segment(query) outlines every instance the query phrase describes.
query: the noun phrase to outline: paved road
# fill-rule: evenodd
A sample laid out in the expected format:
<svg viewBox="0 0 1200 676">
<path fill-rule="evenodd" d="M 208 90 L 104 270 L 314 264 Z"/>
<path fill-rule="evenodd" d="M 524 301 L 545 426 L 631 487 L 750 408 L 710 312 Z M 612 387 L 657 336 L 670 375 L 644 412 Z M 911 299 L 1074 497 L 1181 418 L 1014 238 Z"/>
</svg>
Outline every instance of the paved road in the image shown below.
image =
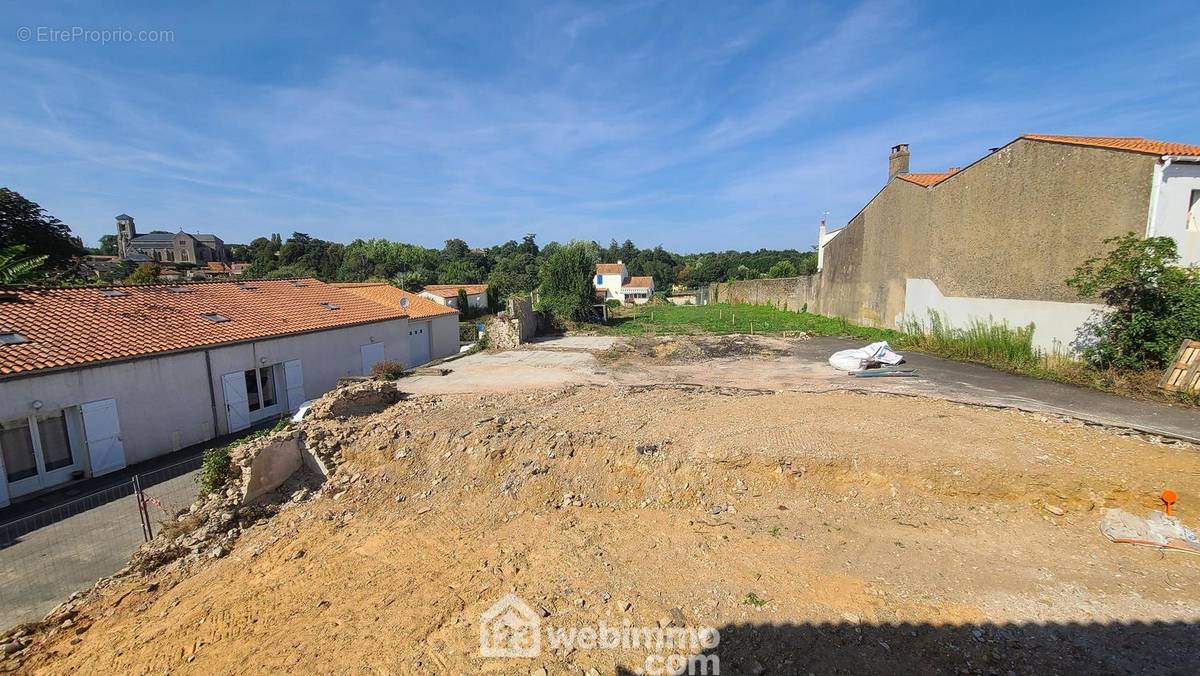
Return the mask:
<svg viewBox="0 0 1200 676">
<path fill-rule="evenodd" d="M 136 500 L 131 491 L 122 497 L 17 537 L 15 543 L 0 549 L 0 630 L 20 623 L 39 619 L 74 592 L 88 588 L 98 579 L 112 574 L 126 565 L 131 554 L 144 540 Z M 160 504 L 151 504 L 151 518 L 154 526 L 168 514 L 189 505 L 196 496 L 196 472 L 191 472 L 144 489 L 148 498 Z"/>
<path fill-rule="evenodd" d="M 906 366 L 916 368 L 933 388 L 931 395 L 949 399 L 1046 412 L 1200 443 L 1200 412 L 1193 408 L 1130 399 L 1080 387 L 1022 376 L 979 365 L 953 361 L 918 353 L 905 353 Z M 835 338 L 814 338 L 798 344 L 794 352 L 801 360 L 824 361 L 835 351 L 862 346 L 862 342 Z"/>
</svg>

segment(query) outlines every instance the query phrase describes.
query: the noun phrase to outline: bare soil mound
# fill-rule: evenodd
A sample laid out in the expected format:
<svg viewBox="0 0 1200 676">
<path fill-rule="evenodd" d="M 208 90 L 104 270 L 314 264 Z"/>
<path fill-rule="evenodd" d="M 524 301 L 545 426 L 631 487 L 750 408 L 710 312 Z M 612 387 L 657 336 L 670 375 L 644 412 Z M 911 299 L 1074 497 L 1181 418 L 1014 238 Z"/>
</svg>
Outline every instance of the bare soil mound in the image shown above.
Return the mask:
<svg viewBox="0 0 1200 676">
<path fill-rule="evenodd" d="M 559 648 L 544 638 L 536 658 L 483 657 L 480 652 L 480 616 L 509 592 L 528 603 L 544 631 L 606 626 L 717 628 L 721 674 L 851 671 L 1004 673 L 1139 670 L 1195 673 L 1199 668 L 1200 559 L 1108 543 L 1096 530 L 1102 507 L 1146 511 L 1165 484 L 1175 489 L 1186 521 L 1200 503 L 1196 449 L 1027 414 L 885 395 L 758 393 L 698 388 L 583 386 L 537 393 L 411 397 L 376 413 L 347 420 L 328 416 L 304 423 L 302 433 L 338 466 L 314 496 L 301 489 L 265 519 L 243 523 L 223 556 L 173 563 L 116 580 L 76 604 L 69 618 L 21 637 L 28 645 L 1 663 L 9 670 L 52 673 L 243 673 L 249 671 L 574 674 L 647 672 L 648 648 Z"/>
</svg>

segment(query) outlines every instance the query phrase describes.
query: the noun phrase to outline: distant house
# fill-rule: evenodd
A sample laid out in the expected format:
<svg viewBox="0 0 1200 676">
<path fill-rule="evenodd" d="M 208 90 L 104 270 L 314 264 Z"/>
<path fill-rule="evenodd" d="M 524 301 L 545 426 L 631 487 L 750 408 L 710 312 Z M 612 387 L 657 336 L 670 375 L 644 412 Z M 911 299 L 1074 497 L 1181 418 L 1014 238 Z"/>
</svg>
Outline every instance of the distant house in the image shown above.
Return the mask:
<svg viewBox="0 0 1200 676">
<path fill-rule="evenodd" d="M 385 283 L 337 283 L 333 286 L 393 309 L 400 308 L 408 316 L 409 358 L 408 367 L 420 366 L 436 359 L 440 359 L 458 353 L 460 345 L 459 341 L 458 310 L 444 305 Z"/>
<path fill-rule="evenodd" d="M 118 254 L 122 258 L 137 262 L 182 263 L 198 265 L 202 267 L 210 261 L 225 262 L 229 260 L 228 252 L 222 240 L 211 234 L 190 234 L 180 230 L 175 233 L 153 233 L 137 235 L 134 218 L 124 213 L 116 217 Z"/>
<path fill-rule="evenodd" d="M 469 309 L 484 309 L 488 308 L 487 297 L 487 284 L 464 284 L 460 285 L 444 284 L 424 286 L 419 295 L 440 304 L 462 310 L 458 307 L 458 289 L 464 289 L 467 295 Z"/>
<path fill-rule="evenodd" d="M 653 277 L 647 276 L 631 277 L 624 263 L 619 260 L 615 264 L 597 263 L 594 282 L 599 300 L 606 300 L 615 299 L 625 303 L 645 304 L 653 295 L 655 289 Z"/>
<path fill-rule="evenodd" d="M 212 282 L 103 288 L 36 288 L 5 291 L 0 297 L 0 504 L 89 476 L 97 476 L 285 414 L 334 387 L 340 377 L 365 375 L 383 358 L 409 364 L 411 339 L 406 311 L 312 279 L 244 282 Z"/>
</svg>

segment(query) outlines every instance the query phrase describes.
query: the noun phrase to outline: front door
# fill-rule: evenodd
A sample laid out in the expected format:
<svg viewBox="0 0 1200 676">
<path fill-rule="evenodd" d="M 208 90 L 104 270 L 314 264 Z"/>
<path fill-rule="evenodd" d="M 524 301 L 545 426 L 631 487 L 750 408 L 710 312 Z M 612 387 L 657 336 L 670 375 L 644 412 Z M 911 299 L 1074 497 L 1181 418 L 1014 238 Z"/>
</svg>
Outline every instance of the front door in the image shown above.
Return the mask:
<svg viewBox="0 0 1200 676">
<path fill-rule="evenodd" d="M 370 376 L 372 368 L 378 363 L 384 360 L 385 352 L 383 343 L 371 343 L 360 347 L 362 366 L 362 376 Z"/>
<path fill-rule="evenodd" d="M 431 359 L 429 322 L 411 322 L 409 326 L 410 346 L 409 350 L 411 366 L 416 367 L 428 363 Z"/>
<path fill-rule="evenodd" d="M 250 421 L 246 383 L 244 372 L 238 371 L 222 375 L 222 379 L 228 432 L 232 433 L 249 427 Z"/>
</svg>

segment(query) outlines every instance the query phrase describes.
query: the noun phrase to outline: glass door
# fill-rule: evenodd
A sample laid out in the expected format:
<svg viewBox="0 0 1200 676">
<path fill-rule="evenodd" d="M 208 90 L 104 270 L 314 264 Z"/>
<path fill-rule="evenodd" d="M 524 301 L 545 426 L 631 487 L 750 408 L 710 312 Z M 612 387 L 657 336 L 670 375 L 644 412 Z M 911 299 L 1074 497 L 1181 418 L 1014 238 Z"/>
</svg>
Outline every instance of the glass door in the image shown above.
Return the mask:
<svg viewBox="0 0 1200 676">
<path fill-rule="evenodd" d="M 37 490 L 41 487 L 36 453 L 31 430 L 27 419 L 0 423 L 0 455 L 3 459 L 4 472 L 10 497 L 17 497 Z"/>
</svg>

